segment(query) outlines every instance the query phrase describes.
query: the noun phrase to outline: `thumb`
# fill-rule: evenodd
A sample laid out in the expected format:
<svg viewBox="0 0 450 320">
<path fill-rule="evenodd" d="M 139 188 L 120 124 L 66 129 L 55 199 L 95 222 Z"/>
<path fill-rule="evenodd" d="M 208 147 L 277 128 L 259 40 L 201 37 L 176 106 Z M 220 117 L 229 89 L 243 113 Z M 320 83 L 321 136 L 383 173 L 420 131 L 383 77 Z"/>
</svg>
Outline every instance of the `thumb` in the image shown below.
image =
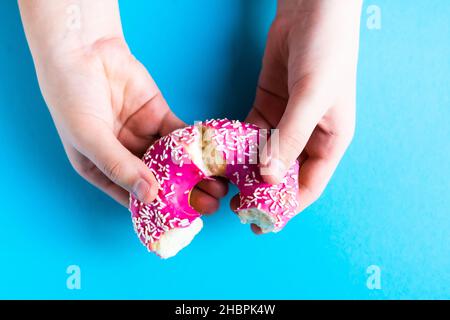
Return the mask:
<svg viewBox="0 0 450 320">
<path fill-rule="evenodd" d="M 155 199 L 158 191 L 158 183 L 149 168 L 137 157 L 124 147 L 110 129 L 105 127 L 99 128 L 97 127 L 95 132 L 87 132 L 82 136 L 86 137 L 78 141 L 80 151 L 88 157 L 111 181 L 125 189 L 141 201 L 145 203 L 150 203 Z"/>
<path fill-rule="evenodd" d="M 272 133 L 262 151 L 261 158 L 261 173 L 265 181 L 272 184 L 277 184 L 281 182 L 289 169 L 295 162 L 305 147 L 311 135 L 318 123 L 325 113 L 325 109 L 318 96 L 314 95 L 306 95 L 303 93 L 294 91 L 290 97 L 284 113 L 277 127 Z"/>
</svg>

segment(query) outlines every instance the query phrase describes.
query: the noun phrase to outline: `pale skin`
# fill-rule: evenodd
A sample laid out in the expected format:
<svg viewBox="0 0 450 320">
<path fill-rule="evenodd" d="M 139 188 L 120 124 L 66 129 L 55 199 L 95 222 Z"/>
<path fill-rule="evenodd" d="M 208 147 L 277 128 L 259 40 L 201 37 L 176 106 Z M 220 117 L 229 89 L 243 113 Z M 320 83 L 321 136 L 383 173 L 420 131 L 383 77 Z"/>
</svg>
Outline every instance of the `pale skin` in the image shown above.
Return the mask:
<svg viewBox="0 0 450 320">
<path fill-rule="evenodd" d="M 186 125 L 173 114 L 149 73 L 130 52 L 123 35 L 117 1 L 113 0 L 32 0 L 18 0 L 25 30 L 35 64 L 41 90 L 52 116 L 71 164 L 78 173 L 91 183 L 125 206 L 128 206 L 129 192 L 133 193 L 143 202 L 151 202 L 157 194 L 158 185 L 152 173 L 139 159 L 147 149 L 156 139 Z M 191 203 L 200 213 L 211 213 L 217 210 L 220 198 L 226 194 L 227 186 L 222 180 L 201 182 L 191 195 Z M 81 24 L 79 28 L 73 16 L 80 12 Z"/>
<path fill-rule="evenodd" d="M 264 128 L 277 128 L 279 133 L 279 148 L 271 148 L 270 157 L 261 161 L 266 170 L 265 180 L 270 183 L 278 183 L 297 158 L 300 162 L 299 185 L 299 211 L 303 210 L 318 199 L 327 185 L 352 139 L 355 128 L 356 98 L 356 81 L 359 39 L 360 15 L 363 1 L 321 0 L 279 0 L 276 17 L 269 32 L 254 104 L 246 120 Z M 234 210 L 238 204 L 238 197 L 231 200 L 231 206 Z M 259 235 L 262 231 L 255 225 L 251 225 L 252 230 Z"/>
<path fill-rule="evenodd" d="M 18 0 L 25 31 L 34 61 L 41 89 L 71 164 L 80 175 L 124 205 L 128 205 L 128 194 L 132 191 L 142 202 L 151 202 L 156 195 L 158 186 L 151 172 L 139 159 L 147 148 L 158 138 L 185 124 L 173 114 L 150 75 L 131 53 L 123 36 L 117 0 Z M 246 120 L 262 127 L 279 129 L 280 145 L 278 150 L 271 150 L 270 157 L 262 160 L 262 165 L 266 170 L 265 181 L 272 183 L 279 182 L 295 159 L 300 160 L 299 189 L 300 211 L 312 204 L 322 193 L 352 139 L 355 126 L 356 71 L 359 41 L 359 23 L 362 0 L 279 0 L 277 14 L 269 33 L 254 105 Z M 191 204 L 201 213 L 211 213 L 217 210 L 220 198 L 228 192 L 225 181 L 202 181 L 192 193 Z M 68 14 L 77 14 L 79 9 L 82 24 L 68 24 Z M 236 196 L 230 205 L 234 210 L 238 204 Z M 251 229 L 257 234 L 261 231 L 254 224 Z"/>
</svg>

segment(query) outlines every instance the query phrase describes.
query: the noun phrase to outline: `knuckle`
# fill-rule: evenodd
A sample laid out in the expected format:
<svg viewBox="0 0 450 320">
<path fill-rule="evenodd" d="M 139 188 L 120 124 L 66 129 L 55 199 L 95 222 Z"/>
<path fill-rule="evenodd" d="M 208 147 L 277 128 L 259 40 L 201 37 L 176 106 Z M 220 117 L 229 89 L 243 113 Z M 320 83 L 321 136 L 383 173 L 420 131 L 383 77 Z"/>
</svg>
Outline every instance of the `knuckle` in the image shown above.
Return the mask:
<svg viewBox="0 0 450 320">
<path fill-rule="evenodd" d="M 287 147 L 285 148 L 289 153 L 293 153 L 295 152 L 299 154 L 306 138 L 306 135 L 302 133 L 298 133 L 294 134 L 288 134 L 282 137 L 280 143 L 285 145 Z"/>
<path fill-rule="evenodd" d="M 318 201 L 320 198 L 322 194 L 322 192 L 316 192 L 311 194 L 310 205 L 311 205 Z"/>
<path fill-rule="evenodd" d="M 312 187 L 305 184 L 300 184 L 300 186 L 307 194 L 307 206 L 309 206 L 319 200 L 323 193 L 325 188 L 312 188 Z"/>
<path fill-rule="evenodd" d="M 310 96 L 313 94 L 315 86 L 315 80 L 312 74 L 308 73 L 295 77 L 289 85 L 290 91 L 289 89 L 290 94 L 295 94 L 303 96 Z"/>
<path fill-rule="evenodd" d="M 325 190 L 321 189 L 319 190 L 313 191 L 312 195 L 313 201 L 314 202 L 315 202 L 320 199 L 320 198 L 322 195 L 324 191 Z"/>
<path fill-rule="evenodd" d="M 311 203 L 314 203 L 319 200 L 322 195 L 324 191 L 325 190 L 322 189 L 318 190 L 312 190 L 310 191 L 311 197 Z"/>
<path fill-rule="evenodd" d="M 86 162 L 75 161 L 75 160 L 69 158 L 70 163 L 75 172 L 84 178 L 88 178 L 90 176 L 92 169 L 92 165 L 90 165 Z"/>
<path fill-rule="evenodd" d="M 121 162 L 117 161 L 115 162 L 110 162 L 105 164 L 103 170 L 102 170 L 109 179 L 114 182 L 119 182 L 123 172 L 123 166 Z"/>
<path fill-rule="evenodd" d="M 77 172 L 79 175 L 84 177 L 86 173 L 87 169 L 86 166 L 81 164 L 81 163 L 70 160 L 71 165 L 75 172 Z"/>
<path fill-rule="evenodd" d="M 353 125 L 351 128 L 349 128 L 343 132 L 341 136 L 342 138 L 342 140 L 345 146 L 347 147 L 350 145 L 354 138 L 355 134 L 355 129 Z"/>
<path fill-rule="evenodd" d="M 285 140 L 287 144 L 293 147 L 297 147 L 302 143 L 302 139 L 304 135 L 299 133 L 295 134 L 290 134 L 285 137 Z"/>
</svg>

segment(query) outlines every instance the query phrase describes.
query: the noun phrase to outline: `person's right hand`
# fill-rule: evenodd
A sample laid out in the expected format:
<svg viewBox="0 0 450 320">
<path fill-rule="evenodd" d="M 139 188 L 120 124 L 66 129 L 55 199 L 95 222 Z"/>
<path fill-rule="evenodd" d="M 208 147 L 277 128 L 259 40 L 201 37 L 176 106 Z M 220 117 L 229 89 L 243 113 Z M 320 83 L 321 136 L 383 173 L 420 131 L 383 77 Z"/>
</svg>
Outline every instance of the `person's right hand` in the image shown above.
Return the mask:
<svg viewBox="0 0 450 320">
<path fill-rule="evenodd" d="M 88 46 L 67 53 L 38 66 L 39 82 L 67 154 L 73 167 L 83 177 L 121 203 L 127 206 L 130 191 L 146 204 L 154 199 L 158 190 L 158 184 L 151 172 L 140 159 L 147 148 L 159 138 L 184 125 L 171 111 L 156 85 L 142 64 L 137 61 L 130 52 L 124 40 L 120 38 L 100 39 Z M 192 206 L 201 213 L 211 213 L 219 207 L 218 199 L 226 194 L 227 186 L 219 180 L 202 182 L 193 192 L 191 199 Z"/>
<path fill-rule="evenodd" d="M 299 173 L 298 212 L 302 211 L 318 199 L 326 187 L 352 139 L 355 130 L 356 98 L 356 81 L 359 41 L 360 17 L 362 0 L 355 0 L 345 4 L 338 0 L 279 0 L 277 14 L 269 32 L 254 104 L 246 120 L 263 128 L 278 130 L 278 140 L 269 139 L 261 154 L 266 155 L 265 159 L 261 158 L 261 172 L 266 182 L 273 184 L 280 183 L 290 167 L 298 160 L 300 165 Z M 230 204 L 235 211 L 239 201 L 235 197 Z M 257 234 L 261 233 L 261 229 L 253 224 L 252 229 Z"/>
</svg>

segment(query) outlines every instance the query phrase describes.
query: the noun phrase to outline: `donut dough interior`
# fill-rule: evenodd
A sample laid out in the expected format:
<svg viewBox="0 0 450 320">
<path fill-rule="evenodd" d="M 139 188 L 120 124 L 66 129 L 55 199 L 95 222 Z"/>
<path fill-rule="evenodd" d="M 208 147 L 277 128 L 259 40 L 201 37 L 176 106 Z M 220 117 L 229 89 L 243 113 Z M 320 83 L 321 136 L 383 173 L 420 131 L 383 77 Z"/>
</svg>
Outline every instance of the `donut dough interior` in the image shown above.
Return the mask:
<svg viewBox="0 0 450 320">
<path fill-rule="evenodd" d="M 196 218 L 188 227 L 172 229 L 164 233 L 158 241 L 151 244 L 151 249 L 161 257 L 161 258 L 166 259 L 174 256 L 181 250 L 185 247 L 188 246 L 193 239 L 201 230 L 203 226 L 203 222 L 200 218 Z"/>
</svg>

